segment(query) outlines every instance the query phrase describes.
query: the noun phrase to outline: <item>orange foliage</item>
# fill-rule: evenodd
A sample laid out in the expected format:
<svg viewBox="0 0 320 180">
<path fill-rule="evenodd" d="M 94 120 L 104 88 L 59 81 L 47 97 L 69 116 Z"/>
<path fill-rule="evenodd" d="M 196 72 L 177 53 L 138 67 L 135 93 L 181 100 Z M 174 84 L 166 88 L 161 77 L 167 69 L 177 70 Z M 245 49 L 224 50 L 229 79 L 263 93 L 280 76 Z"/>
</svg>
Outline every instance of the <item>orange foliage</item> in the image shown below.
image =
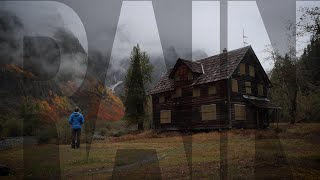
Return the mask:
<svg viewBox="0 0 320 180">
<path fill-rule="evenodd" d="M 54 108 L 55 109 L 61 113 L 65 113 L 69 111 L 71 107 L 71 105 L 68 99 L 67 98 L 67 97 L 55 95 L 54 96 L 51 100 L 52 100 L 52 105 Z"/>
<path fill-rule="evenodd" d="M 31 101 L 38 106 L 36 107 L 39 107 L 38 112 L 40 119 L 44 121 L 54 122 L 58 120 L 62 117 L 70 113 L 70 108 L 71 106 L 69 101 L 67 97 L 57 96 L 59 95 L 52 95 L 54 96 L 49 98 L 51 99 L 35 99 Z"/>
<path fill-rule="evenodd" d="M 47 101 L 43 100 L 39 100 L 38 102 L 39 108 L 39 113 L 41 120 L 57 121 L 59 117 L 57 111 L 56 112 L 55 108 L 51 107 Z"/>
<path fill-rule="evenodd" d="M 117 104 L 117 106 L 119 106 L 123 108 L 124 106 L 122 102 L 119 97 L 115 96 L 111 91 L 112 90 L 107 90 L 107 94 L 108 98 L 110 98 L 113 102 Z"/>
<path fill-rule="evenodd" d="M 77 87 L 76 82 L 72 81 L 68 80 L 70 81 L 64 82 L 59 82 L 58 84 L 62 91 L 68 94 L 69 94 L 73 93 L 76 89 Z"/>
<path fill-rule="evenodd" d="M 22 74 L 27 77 L 32 78 L 30 77 L 34 77 L 34 74 L 30 73 L 32 72 L 27 72 L 22 69 L 14 64 L 5 64 L 4 67 L 5 70 L 10 72 Z"/>
<path fill-rule="evenodd" d="M 95 93 L 90 93 L 90 101 L 88 105 L 88 113 L 85 115 L 87 120 L 93 120 L 97 119 L 105 121 L 114 121 L 119 120 L 123 117 L 124 113 L 124 110 L 123 105 L 120 99 L 113 95 L 112 94 L 113 98 L 110 98 L 110 96 L 108 96 L 104 98 Z"/>
</svg>

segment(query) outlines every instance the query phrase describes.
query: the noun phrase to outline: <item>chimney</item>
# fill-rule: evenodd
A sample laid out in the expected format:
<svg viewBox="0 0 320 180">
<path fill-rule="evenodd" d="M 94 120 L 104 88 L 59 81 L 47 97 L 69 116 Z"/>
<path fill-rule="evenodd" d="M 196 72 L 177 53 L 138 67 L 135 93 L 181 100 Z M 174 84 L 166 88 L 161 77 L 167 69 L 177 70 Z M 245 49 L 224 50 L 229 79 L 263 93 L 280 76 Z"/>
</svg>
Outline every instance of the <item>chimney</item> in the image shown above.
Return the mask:
<svg viewBox="0 0 320 180">
<path fill-rule="evenodd" d="M 220 73 L 223 77 L 224 76 L 227 74 L 228 70 L 227 63 L 228 59 L 227 54 L 227 48 L 224 48 L 223 51 L 223 53 L 221 53 L 219 58 L 219 62 L 220 68 L 219 66 Z"/>
<path fill-rule="evenodd" d="M 226 53 L 227 52 L 227 48 L 224 48 L 223 51 L 223 53 Z"/>
</svg>

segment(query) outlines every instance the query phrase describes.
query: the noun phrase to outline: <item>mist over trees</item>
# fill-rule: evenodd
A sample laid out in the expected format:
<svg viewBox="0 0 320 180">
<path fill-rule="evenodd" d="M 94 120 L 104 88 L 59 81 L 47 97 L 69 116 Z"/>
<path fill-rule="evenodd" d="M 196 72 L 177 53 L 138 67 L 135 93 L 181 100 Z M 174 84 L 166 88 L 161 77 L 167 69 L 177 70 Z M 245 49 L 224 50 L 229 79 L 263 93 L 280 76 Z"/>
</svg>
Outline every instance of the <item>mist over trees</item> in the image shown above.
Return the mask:
<svg viewBox="0 0 320 180">
<path fill-rule="evenodd" d="M 319 7 L 310 8 L 307 7 L 299 9 L 304 13 L 297 24 L 297 36 L 311 34 L 309 42 L 302 55 L 296 59 L 295 52 L 289 52 L 283 56 L 276 52 L 274 52 L 268 48 L 267 50 L 270 55 L 269 59 L 273 60 L 275 65 L 272 71 L 271 80 L 274 86 L 271 90 L 271 98 L 283 108 L 281 115 L 283 120 L 291 122 L 292 124 L 296 122 L 310 122 L 319 121 L 320 117 L 320 108 L 319 104 L 320 100 L 320 11 Z"/>
<path fill-rule="evenodd" d="M 17 16 L 10 12 L 6 11 L 0 11 L 0 61 L 0 65 L 10 63 L 15 63 L 18 59 L 19 55 L 20 57 L 22 52 L 21 50 L 22 46 L 21 42 L 23 37 L 22 33 L 24 29 L 23 23 L 21 21 Z"/>
</svg>

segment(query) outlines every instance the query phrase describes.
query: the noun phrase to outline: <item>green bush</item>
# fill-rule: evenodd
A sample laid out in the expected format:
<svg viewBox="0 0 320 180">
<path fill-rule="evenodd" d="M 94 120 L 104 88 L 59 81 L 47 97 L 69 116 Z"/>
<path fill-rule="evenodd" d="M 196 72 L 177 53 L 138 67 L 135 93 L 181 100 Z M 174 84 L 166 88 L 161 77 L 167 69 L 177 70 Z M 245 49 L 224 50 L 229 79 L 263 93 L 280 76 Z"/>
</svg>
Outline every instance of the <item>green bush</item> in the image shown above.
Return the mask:
<svg viewBox="0 0 320 180">
<path fill-rule="evenodd" d="M 38 131 L 36 135 L 38 143 L 40 144 L 49 143 L 51 139 L 57 138 L 57 133 L 56 126 L 53 125 L 49 126 L 51 125 L 47 125 L 45 126 L 41 128 L 40 127 L 40 131 Z"/>
<path fill-rule="evenodd" d="M 116 130 L 112 131 L 110 135 L 114 137 L 118 137 L 122 136 L 129 133 L 128 132 L 126 129 L 118 129 L 120 130 Z"/>
<path fill-rule="evenodd" d="M 316 93 L 316 92 L 311 94 L 298 96 L 298 105 L 297 109 L 298 115 L 299 120 L 310 122 L 319 122 L 320 120 L 320 106 L 318 105 L 320 101 L 320 92 Z"/>
<path fill-rule="evenodd" d="M 62 119 L 61 119 L 56 123 L 58 135 L 59 143 L 62 144 L 70 144 L 71 142 L 71 128 L 69 122 L 68 124 L 68 119 L 67 117 Z"/>
<path fill-rule="evenodd" d="M 9 117 L 7 116 L 2 120 L 3 122 L 1 129 L 2 129 L 2 136 L 5 137 L 17 137 L 22 135 L 22 120 L 18 118 L 13 117 Z"/>
<path fill-rule="evenodd" d="M 107 134 L 107 129 L 105 128 L 101 128 L 99 131 L 99 135 L 104 136 Z"/>
</svg>

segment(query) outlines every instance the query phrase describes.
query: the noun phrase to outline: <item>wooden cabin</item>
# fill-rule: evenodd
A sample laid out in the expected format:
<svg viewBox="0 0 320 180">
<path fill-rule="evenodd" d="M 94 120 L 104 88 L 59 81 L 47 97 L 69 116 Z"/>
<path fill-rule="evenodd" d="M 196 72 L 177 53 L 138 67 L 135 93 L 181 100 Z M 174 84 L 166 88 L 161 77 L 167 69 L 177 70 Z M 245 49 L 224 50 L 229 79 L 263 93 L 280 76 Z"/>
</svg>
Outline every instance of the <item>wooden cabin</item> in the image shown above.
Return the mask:
<svg viewBox="0 0 320 180">
<path fill-rule="evenodd" d="M 249 128 L 262 128 L 268 126 L 270 119 L 276 115 L 279 107 L 271 102 L 267 97 L 268 91 L 272 84 L 260 63 L 251 46 L 247 46 L 242 48 L 230 51 L 225 50 L 220 54 L 203 59 L 192 61 L 179 58 L 175 64 L 156 84 L 149 92 L 152 97 L 153 125 L 155 129 L 164 130 L 203 129 Z"/>
</svg>

